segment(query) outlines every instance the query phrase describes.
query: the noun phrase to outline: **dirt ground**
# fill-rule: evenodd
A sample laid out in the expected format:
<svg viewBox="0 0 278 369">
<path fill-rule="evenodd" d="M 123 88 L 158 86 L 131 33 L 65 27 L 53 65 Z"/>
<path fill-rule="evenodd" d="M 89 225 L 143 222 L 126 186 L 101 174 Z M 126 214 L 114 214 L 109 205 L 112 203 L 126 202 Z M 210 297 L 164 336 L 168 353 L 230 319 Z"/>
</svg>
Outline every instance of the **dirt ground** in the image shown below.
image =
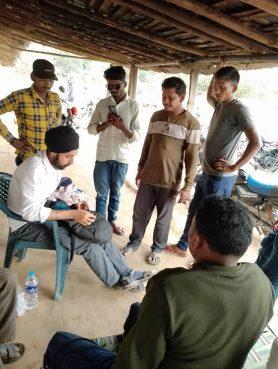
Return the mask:
<svg viewBox="0 0 278 369">
<path fill-rule="evenodd" d="M 26 347 L 26 352 L 23 358 L 16 363 L 9 365 L 9 369 L 39 369 L 42 364 L 42 360 L 47 344 L 54 333 L 60 330 L 73 332 L 89 338 L 114 334 L 121 332 L 125 318 L 131 303 L 142 300 L 144 292 L 125 292 L 105 287 L 84 261 L 82 257 L 75 256 L 69 269 L 62 301 L 53 301 L 55 278 L 55 253 L 51 251 L 28 250 L 25 260 L 21 264 L 13 260 L 12 268 L 17 274 L 19 283 L 22 287 L 28 271 L 34 270 L 39 277 L 39 306 L 35 309 L 26 313 L 23 317 L 17 318 L 17 334 L 16 341 L 24 343 Z M 85 132 L 81 133 L 81 142 L 79 154 L 74 165 L 66 170 L 66 174 L 72 178 L 80 188 L 86 190 L 91 198 L 93 207 L 95 195 L 92 180 L 92 174 L 96 144 L 96 138 L 89 137 Z M 127 178 L 127 182 L 122 189 L 121 204 L 119 214 L 119 223 L 125 227 L 125 236 L 114 236 L 113 240 L 120 249 L 126 244 L 132 226 L 132 209 L 136 193 L 134 186 L 134 175 L 136 171 L 138 153 L 132 153 L 130 166 Z M 135 269 L 147 270 L 154 269 L 144 261 L 152 243 L 152 232 L 154 224 L 154 217 L 152 217 L 140 249 L 132 255 L 127 257 L 127 263 Z M 169 242 L 177 242 L 182 232 L 186 217 L 186 207 L 178 203 L 175 207 L 169 237 Z M 0 138 L 0 171 L 12 173 L 15 169 L 13 148 Z M 187 267 L 191 260 L 190 256 L 182 258 L 164 253 L 162 263 L 155 269 L 159 270 L 169 267 Z M 1 230 L 0 235 L 0 256 L 3 265 L 8 227 L 8 223 L 5 217 L 1 212 L 0 217 Z M 252 261 L 256 258 L 259 242 L 259 238 L 255 231 L 253 242 L 243 259 Z"/>
</svg>

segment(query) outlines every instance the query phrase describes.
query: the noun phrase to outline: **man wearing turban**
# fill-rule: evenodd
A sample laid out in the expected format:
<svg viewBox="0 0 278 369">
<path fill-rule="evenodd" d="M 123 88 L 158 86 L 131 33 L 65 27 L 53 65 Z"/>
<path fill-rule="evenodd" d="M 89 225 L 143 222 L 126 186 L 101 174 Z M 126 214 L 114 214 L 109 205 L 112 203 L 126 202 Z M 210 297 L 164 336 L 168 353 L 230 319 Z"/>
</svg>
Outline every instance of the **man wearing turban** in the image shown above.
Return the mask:
<svg viewBox="0 0 278 369">
<path fill-rule="evenodd" d="M 8 207 L 14 212 L 22 217 L 25 221 L 10 220 L 10 226 L 12 231 L 18 239 L 29 241 L 41 241 L 51 238 L 51 230 L 43 223 L 47 220 L 72 220 L 84 226 L 90 226 L 97 218 L 90 212 L 82 208 L 81 203 L 77 204 L 77 209 L 61 210 L 55 210 L 45 206 L 46 200 L 58 187 L 62 177 L 62 170 L 73 163 L 79 147 L 79 137 L 72 127 L 60 126 L 49 130 L 45 134 L 46 151 L 38 152 L 35 156 L 28 159 L 16 169 L 10 184 L 8 198 Z M 135 271 L 126 265 L 123 257 L 117 247 L 110 242 L 98 244 L 80 238 L 71 234 L 70 228 L 60 221 L 59 225 L 60 241 L 63 246 L 70 250 L 73 242 L 74 252 L 83 256 L 88 264 L 105 285 L 126 289 L 134 288 L 136 290 L 143 288 L 145 281 L 151 276 L 152 272 Z"/>
</svg>

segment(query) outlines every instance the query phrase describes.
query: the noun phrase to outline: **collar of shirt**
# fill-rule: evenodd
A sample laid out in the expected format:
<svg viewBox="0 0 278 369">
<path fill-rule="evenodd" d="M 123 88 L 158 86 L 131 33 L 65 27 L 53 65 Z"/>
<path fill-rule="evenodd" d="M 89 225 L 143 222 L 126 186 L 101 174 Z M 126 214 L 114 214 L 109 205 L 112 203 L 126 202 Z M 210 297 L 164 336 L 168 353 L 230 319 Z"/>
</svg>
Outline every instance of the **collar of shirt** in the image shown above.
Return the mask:
<svg viewBox="0 0 278 369">
<path fill-rule="evenodd" d="M 31 92 L 34 97 L 35 98 L 40 100 L 40 102 L 44 104 L 45 103 L 48 101 L 48 92 L 46 95 L 46 99 L 45 101 L 41 99 L 41 98 L 35 89 L 34 84 L 31 86 Z"/>
<path fill-rule="evenodd" d="M 41 154 L 43 163 L 45 167 L 47 174 L 53 175 L 54 173 L 56 174 L 58 170 L 59 169 L 54 168 L 50 162 L 48 158 L 47 153 L 46 151 L 42 151 Z"/>
<path fill-rule="evenodd" d="M 124 102 L 128 100 L 129 98 L 128 94 L 126 93 L 123 99 L 117 104 L 117 103 L 111 94 L 110 97 L 109 95 L 110 100 L 113 105 L 116 104 L 114 105 L 119 105 Z"/>
</svg>

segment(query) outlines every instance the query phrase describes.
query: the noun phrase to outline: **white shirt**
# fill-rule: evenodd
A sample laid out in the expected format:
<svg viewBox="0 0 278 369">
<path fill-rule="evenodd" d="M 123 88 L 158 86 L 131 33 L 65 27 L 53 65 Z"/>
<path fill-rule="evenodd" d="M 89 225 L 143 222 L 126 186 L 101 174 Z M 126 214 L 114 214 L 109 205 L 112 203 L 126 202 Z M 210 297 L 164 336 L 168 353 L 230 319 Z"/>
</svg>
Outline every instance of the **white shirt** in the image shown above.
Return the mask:
<svg viewBox="0 0 278 369">
<path fill-rule="evenodd" d="M 138 140 L 140 136 L 139 117 L 139 106 L 137 102 L 127 96 L 117 105 L 113 97 L 111 95 L 110 97 L 100 100 L 97 105 L 87 129 L 90 134 L 97 135 L 97 126 L 102 123 L 106 122 L 109 111 L 108 106 L 112 105 L 116 107 L 117 112 L 121 117 L 126 127 L 133 132 L 133 136 L 129 138 L 119 129 L 113 126 L 108 127 L 103 131 L 99 133 L 99 138 L 97 146 L 96 160 L 98 161 L 115 160 L 123 163 L 127 163 L 130 149 L 130 144 Z"/>
<path fill-rule="evenodd" d="M 51 209 L 44 206 L 47 199 L 57 188 L 60 182 L 62 175 L 62 171 L 54 168 L 49 161 L 45 151 L 43 152 L 39 152 L 34 156 L 26 160 L 15 170 L 9 188 L 7 206 L 14 212 L 18 214 L 27 221 L 31 222 L 38 221 L 42 223 L 50 216 Z M 27 223 L 9 218 L 11 230 L 14 231 Z"/>
</svg>

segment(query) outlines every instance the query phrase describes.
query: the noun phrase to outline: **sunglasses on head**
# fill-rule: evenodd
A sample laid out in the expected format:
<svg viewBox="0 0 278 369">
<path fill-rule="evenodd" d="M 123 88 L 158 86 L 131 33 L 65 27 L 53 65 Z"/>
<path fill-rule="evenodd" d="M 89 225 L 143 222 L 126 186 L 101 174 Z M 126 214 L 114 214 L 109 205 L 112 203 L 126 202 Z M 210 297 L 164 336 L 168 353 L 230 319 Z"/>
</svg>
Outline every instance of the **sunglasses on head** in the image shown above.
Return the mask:
<svg viewBox="0 0 278 369">
<path fill-rule="evenodd" d="M 114 90 L 118 90 L 120 89 L 123 82 L 122 83 L 112 84 L 107 84 L 106 86 L 109 91 Z"/>
</svg>

